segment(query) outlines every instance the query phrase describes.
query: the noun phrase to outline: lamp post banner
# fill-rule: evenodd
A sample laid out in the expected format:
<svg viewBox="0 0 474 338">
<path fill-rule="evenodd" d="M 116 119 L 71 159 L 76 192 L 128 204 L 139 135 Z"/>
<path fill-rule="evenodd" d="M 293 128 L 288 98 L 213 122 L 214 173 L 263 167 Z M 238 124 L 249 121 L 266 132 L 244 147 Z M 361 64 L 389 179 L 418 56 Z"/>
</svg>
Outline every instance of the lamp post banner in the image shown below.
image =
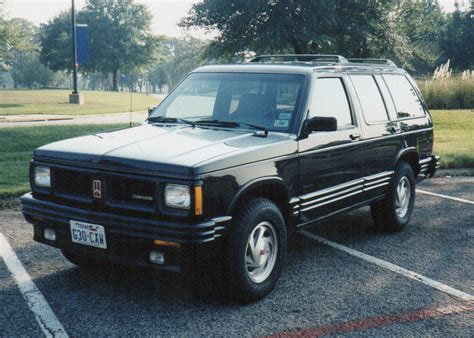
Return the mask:
<svg viewBox="0 0 474 338">
<path fill-rule="evenodd" d="M 90 62 L 89 51 L 89 30 L 88 25 L 84 24 L 76 24 L 76 32 L 77 54 L 77 63 L 80 65 L 88 64 Z"/>
</svg>

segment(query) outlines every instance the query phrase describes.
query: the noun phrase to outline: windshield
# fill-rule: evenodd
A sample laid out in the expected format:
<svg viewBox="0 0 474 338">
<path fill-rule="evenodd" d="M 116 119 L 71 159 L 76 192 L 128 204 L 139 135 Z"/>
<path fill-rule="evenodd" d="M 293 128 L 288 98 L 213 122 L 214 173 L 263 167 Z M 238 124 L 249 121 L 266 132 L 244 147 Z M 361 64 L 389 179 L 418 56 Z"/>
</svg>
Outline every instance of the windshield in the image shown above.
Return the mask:
<svg viewBox="0 0 474 338">
<path fill-rule="evenodd" d="M 198 122 L 204 120 L 238 122 L 243 127 L 250 125 L 261 127 L 274 131 L 286 132 L 290 130 L 293 122 L 297 116 L 297 104 L 305 79 L 305 75 L 286 74 L 239 73 L 192 73 L 150 114 L 150 119 L 156 121 L 158 117 L 170 118 Z"/>
</svg>

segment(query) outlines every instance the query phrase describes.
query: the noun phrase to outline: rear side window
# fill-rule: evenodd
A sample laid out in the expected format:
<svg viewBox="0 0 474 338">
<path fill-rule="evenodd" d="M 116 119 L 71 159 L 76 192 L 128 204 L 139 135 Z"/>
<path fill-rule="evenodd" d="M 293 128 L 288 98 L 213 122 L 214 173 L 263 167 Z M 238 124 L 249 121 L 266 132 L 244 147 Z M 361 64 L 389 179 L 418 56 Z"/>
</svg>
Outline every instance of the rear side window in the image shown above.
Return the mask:
<svg viewBox="0 0 474 338">
<path fill-rule="evenodd" d="M 354 85 L 357 96 L 362 107 L 364 117 L 367 123 L 374 123 L 387 121 L 388 117 L 385 105 L 375 79 L 370 75 L 351 75 L 351 79 Z"/>
<path fill-rule="evenodd" d="M 337 120 L 338 129 L 344 128 L 353 125 L 350 107 L 344 86 L 340 78 L 320 78 L 316 79 L 314 88 L 312 93 L 310 111 L 310 117 L 318 116 L 323 117 L 335 117 Z"/>
<path fill-rule="evenodd" d="M 397 113 L 397 118 L 419 117 L 425 115 L 421 102 L 413 87 L 408 80 L 404 75 L 387 74 L 383 74 L 383 77 L 388 87 L 393 98 Z"/>
</svg>

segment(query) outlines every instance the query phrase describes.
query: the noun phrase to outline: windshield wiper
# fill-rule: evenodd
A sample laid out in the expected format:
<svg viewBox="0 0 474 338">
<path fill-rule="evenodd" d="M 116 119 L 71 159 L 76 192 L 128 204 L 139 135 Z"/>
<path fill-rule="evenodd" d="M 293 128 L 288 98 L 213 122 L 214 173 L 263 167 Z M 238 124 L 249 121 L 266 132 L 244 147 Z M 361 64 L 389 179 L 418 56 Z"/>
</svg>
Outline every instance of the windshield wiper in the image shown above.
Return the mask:
<svg viewBox="0 0 474 338">
<path fill-rule="evenodd" d="M 146 120 L 151 122 L 166 123 L 183 123 L 188 124 L 194 126 L 196 125 L 196 123 L 192 121 L 180 118 L 167 117 L 161 116 L 157 116 L 153 117 L 150 117 Z"/>
<path fill-rule="evenodd" d="M 212 119 L 201 119 L 203 120 L 198 120 L 194 122 L 198 125 L 217 125 L 230 128 L 234 128 L 242 126 L 252 127 L 251 128 L 259 130 L 264 131 L 265 136 L 267 136 L 269 131 L 266 127 L 255 125 L 248 123 L 237 121 L 231 121 Z"/>
</svg>

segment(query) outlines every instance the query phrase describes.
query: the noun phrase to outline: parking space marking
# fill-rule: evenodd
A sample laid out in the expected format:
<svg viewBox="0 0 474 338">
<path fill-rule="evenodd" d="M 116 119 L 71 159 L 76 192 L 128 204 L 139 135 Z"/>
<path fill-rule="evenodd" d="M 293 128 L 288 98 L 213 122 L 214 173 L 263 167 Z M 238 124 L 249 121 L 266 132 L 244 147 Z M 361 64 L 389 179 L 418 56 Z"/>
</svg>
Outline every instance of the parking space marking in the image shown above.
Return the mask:
<svg viewBox="0 0 474 338">
<path fill-rule="evenodd" d="M 423 190 L 417 189 L 416 188 L 416 192 L 423 194 L 434 196 L 438 197 L 452 200 L 465 203 L 472 204 L 474 205 L 474 201 L 467 200 L 462 198 L 452 197 L 447 195 L 439 194 Z"/>
<path fill-rule="evenodd" d="M 378 258 L 371 256 L 345 246 L 331 241 L 319 236 L 313 234 L 305 230 L 301 230 L 300 233 L 323 244 L 342 251 L 348 254 L 359 258 L 409 278 L 420 282 L 431 287 L 455 297 L 465 301 L 474 301 L 474 296 L 456 289 L 412 271 L 406 269 Z"/>
<path fill-rule="evenodd" d="M 474 310 L 474 305 L 471 303 L 464 303 L 462 304 L 456 304 L 440 306 L 436 308 L 418 310 L 404 313 L 378 316 L 357 320 L 353 320 L 339 323 L 331 324 L 318 327 L 301 329 L 274 334 L 270 337 L 301 337 L 305 336 L 312 337 L 318 337 L 353 332 L 358 330 L 362 330 L 378 328 L 389 325 L 407 323 L 420 320 L 432 318 L 436 318 L 465 312 L 469 312 Z"/>
<path fill-rule="evenodd" d="M 44 334 L 48 337 L 68 337 L 68 336 L 65 330 L 50 307 L 43 295 L 39 290 L 30 277 L 13 250 L 7 240 L 1 232 L 0 235 L 0 256 L 4 261 L 8 269 L 17 283 L 20 291 L 34 315 Z"/>
</svg>

